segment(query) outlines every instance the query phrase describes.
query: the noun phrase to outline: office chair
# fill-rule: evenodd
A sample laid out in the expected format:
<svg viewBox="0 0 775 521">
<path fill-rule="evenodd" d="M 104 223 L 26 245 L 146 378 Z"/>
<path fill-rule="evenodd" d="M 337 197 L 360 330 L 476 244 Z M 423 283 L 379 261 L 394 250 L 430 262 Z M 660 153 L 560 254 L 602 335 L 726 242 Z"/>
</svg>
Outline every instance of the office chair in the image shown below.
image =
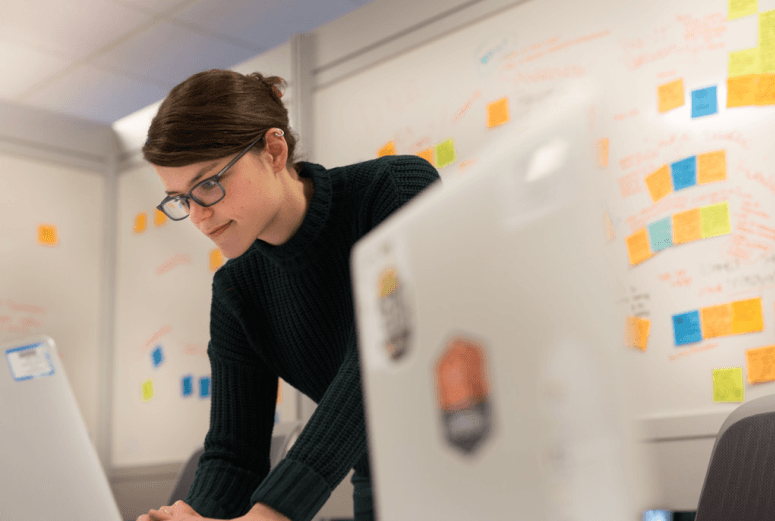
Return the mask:
<svg viewBox="0 0 775 521">
<path fill-rule="evenodd" d="M 747 402 L 736 408 L 724 422 L 716 438 L 697 509 L 696 521 L 730 521 L 739 520 L 754 521 L 775 519 L 775 394 Z"/>
<path fill-rule="evenodd" d="M 284 457 L 295 441 L 302 429 L 301 422 L 297 421 L 274 424 L 273 433 L 270 448 L 270 470 L 274 468 Z M 167 505 L 172 505 L 179 500 L 185 500 L 191 485 L 193 482 L 199 459 L 204 452 L 204 446 L 200 445 L 191 456 L 180 473 Z"/>
</svg>

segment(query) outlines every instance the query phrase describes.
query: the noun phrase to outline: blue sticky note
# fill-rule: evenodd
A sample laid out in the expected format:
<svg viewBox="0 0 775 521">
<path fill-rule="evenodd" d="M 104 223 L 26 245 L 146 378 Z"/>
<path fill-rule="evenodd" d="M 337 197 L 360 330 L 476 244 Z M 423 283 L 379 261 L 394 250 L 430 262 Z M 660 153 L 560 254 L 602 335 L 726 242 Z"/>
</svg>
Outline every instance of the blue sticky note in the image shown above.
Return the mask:
<svg viewBox="0 0 775 521">
<path fill-rule="evenodd" d="M 163 355 L 162 346 L 158 344 L 152 353 L 152 361 L 154 368 L 158 367 L 164 359 Z"/>
<path fill-rule="evenodd" d="M 667 217 L 648 225 L 648 233 L 650 240 L 652 252 L 655 252 L 666 248 L 672 245 L 672 217 Z"/>
<path fill-rule="evenodd" d="M 696 185 L 696 156 L 693 156 L 671 164 L 671 173 L 674 191 L 676 191 Z"/>
<path fill-rule="evenodd" d="M 649 510 L 644 512 L 642 521 L 673 521 L 672 511 L 664 510 Z"/>
<path fill-rule="evenodd" d="M 199 382 L 200 384 L 200 398 L 205 398 L 209 397 L 210 393 L 210 377 L 202 377 Z"/>
<path fill-rule="evenodd" d="M 182 383 L 182 392 L 183 396 L 189 396 L 193 394 L 193 377 L 190 375 L 183 378 Z"/>
<path fill-rule="evenodd" d="M 692 112 L 691 117 L 694 118 L 714 114 L 718 112 L 717 103 L 717 87 L 715 86 L 692 91 Z"/>
<path fill-rule="evenodd" d="M 699 311 L 694 311 L 681 314 L 673 315 L 673 322 L 675 341 L 676 346 L 681 345 L 698 342 L 702 341 L 702 336 L 700 324 L 700 318 Z"/>
</svg>

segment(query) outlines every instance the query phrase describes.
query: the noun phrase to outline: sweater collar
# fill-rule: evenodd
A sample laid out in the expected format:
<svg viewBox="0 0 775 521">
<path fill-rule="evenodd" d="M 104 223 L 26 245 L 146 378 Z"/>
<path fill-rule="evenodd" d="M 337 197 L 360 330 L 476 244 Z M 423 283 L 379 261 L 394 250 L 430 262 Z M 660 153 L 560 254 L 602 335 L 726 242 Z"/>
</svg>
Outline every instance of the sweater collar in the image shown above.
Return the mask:
<svg viewBox="0 0 775 521">
<path fill-rule="evenodd" d="M 286 243 L 278 246 L 272 245 L 260 239 L 256 240 L 251 247 L 251 251 L 256 251 L 269 261 L 285 271 L 301 269 L 310 265 L 318 256 L 321 248 L 325 246 L 322 233 L 330 216 L 334 192 L 334 188 L 330 171 L 319 165 L 312 163 L 302 162 L 299 176 L 313 178 L 314 192 L 308 209 L 300 228 L 296 232 Z"/>
</svg>

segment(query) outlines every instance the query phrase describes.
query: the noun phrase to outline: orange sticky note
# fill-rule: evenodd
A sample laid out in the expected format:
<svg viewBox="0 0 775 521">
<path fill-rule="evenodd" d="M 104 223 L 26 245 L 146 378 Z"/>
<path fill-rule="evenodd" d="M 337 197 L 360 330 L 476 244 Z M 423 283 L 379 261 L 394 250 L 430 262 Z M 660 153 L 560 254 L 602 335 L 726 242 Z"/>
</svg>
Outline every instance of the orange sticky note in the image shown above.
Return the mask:
<svg viewBox="0 0 775 521">
<path fill-rule="evenodd" d="M 701 227 L 701 213 L 699 208 L 677 213 L 672 216 L 672 222 L 673 244 L 679 244 L 691 242 L 702 238 Z"/>
<path fill-rule="evenodd" d="M 697 183 L 701 184 L 719 181 L 727 179 L 727 171 L 725 150 L 702 154 L 698 154 L 697 159 Z"/>
<path fill-rule="evenodd" d="M 276 402 L 278 405 L 282 403 L 282 379 L 278 377 L 278 385 L 277 398 L 277 402 Z"/>
<path fill-rule="evenodd" d="M 216 248 L 216 249 L 212 250 L 210 254 L 210 270 L 214 272 L 221 268 L 224 264 L 223 257 L 221 250 Z"/>
<path fill-rule="evenodd" d="M 658 100 L 659 112 L 663 113 L 684 105 L 685 102 L 683 80 L 679 79 L 663 85 L 658 86 Z"/>
<path fill-rule="evenodd" d="M 719 305 L 700 308 L 700 315 L 702 335 L 703 339 L 719 337 L 733 334 L 732 323 L 733 318 L 732 307 L 733 306 L 729 303 Z"/>
<path fill-rule="evenodd" d="M 752 106 L 756 104 L 756 97 L 759 75 L 756 74 L 752 75 L 741 76 L 727 79 L 727 108 L 746 106 Z"/>
<path fill-rule="evenodd" d="M 167 217 L 165 213 L 157 209 L 154 209 L 154 225 L 155 227 L 159 227 L 166 223 L 167 219 Z"/>
<path fill-rule="evenodd" d="M 144 232 L 146 228 L 147 224 L 147 217 L 145 213 L 140 213 L 136 215 L 134 229 L 134 233 L 138 234 Z"/>
<path fill-rule="evenodd" d="M 54 246 L 58 244 L 58 231 L 56 226 L 52 225 L 39 225 L 38 228 L 38 243 L 41 245 L 50 246 Z"/>
<path fill-rule="evenodd" d="M 490 104 L 487 107 L 488 112 L 487 127 L 490 128 L 503 124 L 509 121 L 508 98 L 505 97 Z"/>
<path fill-rule="evenodd" d="M 597 162 L 598 166 L 603 168 L 608 167 L 609 153 L 609 138 L 604 138 L 596 141 L 596 146 L 597 158 Z"/>
<path fill-rule="evenodd" d="M 747 379 L 750 384 L 766 382 L 775 380 L 775 345 L 746 350 L 747 368 Z"/>
<path fill-rule="evenodd" d="M 759 76 L 757 85 L 755 91 L 755 102 L 756 106 L 775 105 L 775 74 L 761 74 Z"/>
<path fill-rule="evenodd" d="M 646 351 L 650 329 L 650 320 L 644 318 L 628 316 L 626 321 L 625 338 L 625 344 L 627 347 L 640 349 L 642 351 Z"/>
<path fill-rule="evenodd" d="M 644 228 L 627 238 L 627 243 L 629 258 L 631 265 L 635 265 L 651 257 L 652 255 L 649 238 L 646 228 Z"/>
<path fill-rule="evenodd" d="M 418 156 L 426 160 L 430 163 L 435 166 L 434 159 L 434 151 L 433 147 L 430 147 L 416 154 Z"/>
<path fill-rule="evenodd" d="M 670 170 L 668 165 L 664 165 L 650 174 L 645 178 L 645 183 L 651 196 L 653 202 L 657 202 L 673 191 L 672 180 Z"/>
<path fill-rule="evenodd" d="M 732 302 L 732 324 L 733 334 L 740 334 L 763 331 L 763 317 L 762 302 L 761 297 L 747 300 Z"/>
<path fill-rule="evenodd" d="M 381 157 L 391 155 L 396 155 L 395 144 L 393 141 L 391 141 L 378 151 L 378 157 Z"/>
</svg>

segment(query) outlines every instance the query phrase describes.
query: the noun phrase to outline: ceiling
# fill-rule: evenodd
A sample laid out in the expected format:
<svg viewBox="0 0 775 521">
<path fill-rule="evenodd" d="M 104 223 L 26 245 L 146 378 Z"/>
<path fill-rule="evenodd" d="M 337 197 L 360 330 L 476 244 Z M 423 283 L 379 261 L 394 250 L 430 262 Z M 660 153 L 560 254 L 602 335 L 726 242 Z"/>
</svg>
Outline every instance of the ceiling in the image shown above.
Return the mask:
<svg viewBox="0 0 775 521">
<path fill-rule="evenodd" d="M 40 0 L 0 0 L 0 70 L 4 71 L 0 85 L 0 100 L 44 109 L 102 123 L 111 123 L 163 99 L 170 89 L 194 73 L 213 68 L 227 69 L 287 42 L 293 34 L 309 32 L 371 1 L 366 0 Z"/>
</svg>

